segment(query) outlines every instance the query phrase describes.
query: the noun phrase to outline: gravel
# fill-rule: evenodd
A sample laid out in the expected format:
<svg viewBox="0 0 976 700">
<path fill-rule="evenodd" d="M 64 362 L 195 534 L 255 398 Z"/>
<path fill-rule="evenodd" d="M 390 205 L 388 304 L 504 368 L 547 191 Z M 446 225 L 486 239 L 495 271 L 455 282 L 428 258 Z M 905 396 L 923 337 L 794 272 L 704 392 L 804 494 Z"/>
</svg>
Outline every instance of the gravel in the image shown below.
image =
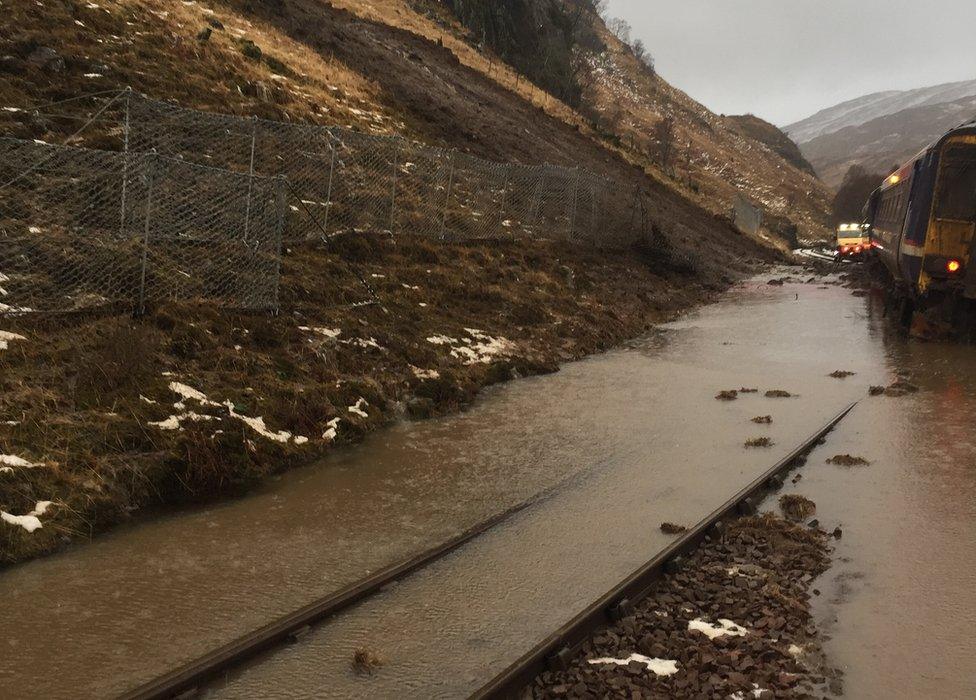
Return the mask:
<svg viewBox="0 0 976 700">
<path fill-rule="evenodd" d="M 589 639 L 564 671 L 546 671 L 523 690 L 522 696 L 537 698 L 567 697 L 688 698 L 816 697 L 842 692 L 841 673 L 826 666 L 808 606 L 812 580 L 829 566 L 828 535 L 818 528 L 799 526 L 769 513 L 733 521 L 719 539 L 709 538 L 688 558 L 686 566 L 661 580 L 649 596 L 637 605 L 634 613 Z M 669 673 L 671 661 L 678 670 Z"/>
</svg>

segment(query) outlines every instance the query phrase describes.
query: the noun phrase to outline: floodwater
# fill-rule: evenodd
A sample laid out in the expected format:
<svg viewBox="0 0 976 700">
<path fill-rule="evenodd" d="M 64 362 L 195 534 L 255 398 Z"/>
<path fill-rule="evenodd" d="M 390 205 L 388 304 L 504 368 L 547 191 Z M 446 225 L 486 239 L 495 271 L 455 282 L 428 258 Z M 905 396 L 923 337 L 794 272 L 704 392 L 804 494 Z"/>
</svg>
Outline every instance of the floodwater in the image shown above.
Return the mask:
<svg viewBox="0 0 976 700">
<path fill-rule="evenodd" d="M 500 511 L 544 491 L 550 495 L 457 552 L 316 629 L 298 644 L 278 650 L 209 691 L 216 697 L 456 697 L 472 691 L 672 541 L 656 527 L 665 520 L 693 525 L 874 385 L 888 381 L 894 368 L 920 363 L 931 351 L 886 337 L 872 304 L 841 287 L 791 284 L 776 288 L 757 281 L 625 348 L 565 366 L 557 375 L 519 380 L 486 392 L 475 408 L 459 416 L 393 427 L 316 465 L 289 473 L 247 498 L 122 528 L 89 544 L 0 574 L 0 616 L 5 626 L 0 664 L 0 696 L 101 697 L 119 693 L 387 565 L 417 553 Z M 974 542 L 972 432 L 957 424 L 969 448 L 944 445 L 953 462 L 941 472 L 949 480 L 900 491 L 915 512 L 907 539 L 927 517 L 935 520 L 923 552 L 930 569 L 905 561 L 905 576 L 915 576 L 915 590 L 888 589 L 901 606 L 925 596 L 927 613 L 956 608 L 951 627 L 911 625 L 923 656 L 916 665 L 890 663 L 889 675 L 917 675 L 933 669 L 932 654 L 958 661 L 957 681 L 976 648 L 959 625 L 972 611 L 972 584 L 957 588 L 974 571 L 972 553 L 938 549 L 940 528 L 956 528 L 955 549 Z M 915 397 L 874 399 L 870 405 L 902 417 L 892 425 L 867 418 L 865 443 L 889 445 L 876 458 L 904 457 L 925 420 L 936 421 L 948 398 L 935 399 L 929 386 Z M 842 630 L 844 614 L 858 615 L 859 592 L 847 587 L 824 617 L 837 617 L 831 642 L 845 655 L 848 688 L 870 688 L 872 668 L 857 686 L 860 640 L 884 637 L 883 614 Z M 755 393 L 727 403 L 713 399 L 718 390 L 744 387 L 791 390 L 798 397 L 772 400 Z M 367 646 L 385 660 L 378 672 L 364 679 L 349 669 L 354 649 Z M 861 574 L 880 557 L 870 542 L 846 555 Z M 890 484 L 931 481 L 925 468 L 886 481 Z M 766 434 L 776 442 L 770 449 L 744 449 L 744 440 Z M 973 411 L 971 363 L 969 383 L 955 401 Z M 845 381 L 826 377 L 835 368 L 859 372 Z M 772 413 L 773 426 L 754 426 L 749 418 Z M 841 544 L 856 544 L 853 519 Z M 931 399 L 929 414 L 911 407 Z M 874 465 L 845 479 L 881 471 Z"/>
</svg>

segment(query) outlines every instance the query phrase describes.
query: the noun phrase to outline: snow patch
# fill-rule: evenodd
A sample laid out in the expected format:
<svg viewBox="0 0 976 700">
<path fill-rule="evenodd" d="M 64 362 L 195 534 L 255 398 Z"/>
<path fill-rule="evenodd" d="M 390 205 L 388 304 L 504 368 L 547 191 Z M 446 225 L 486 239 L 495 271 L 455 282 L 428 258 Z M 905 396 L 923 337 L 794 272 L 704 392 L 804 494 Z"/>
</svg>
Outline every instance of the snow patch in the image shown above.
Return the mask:
<svg viewBox="0 0 976 700">
<path fill-rule="evenodd" d="M 28 468 L 26 469 L 35 468 L 41 466 L 40 464 L 31 462 L 16 455 L 0 454 L 0 465 L 8 467 Z"/>
<path fill-rule="evenodd" d="M 437 370 L 429 369 L 424 369 L 411 365 L 409 366 L 416 377 L 423 380 L 434 379 L 439 379 L 440 375 Z"/>
<path fill-rule="evenodd" d="M 340 418 L 334 418 L 326 423 L 327 428 L 322 435 L 322 439 L 329 442 L 333 441 L 336 437 L 339 424 L 341 420 Z"/>
<path fill-rule="evenodd" d="M 604 664 L 614 664 L 622 666 L 626 666 L 635 661 L 644 664 L 648 670 L 654 673 L 658 676 L 669 676 L 677 673 L 678 669 L 677 661 L 652 658 L 637 653 L 633 653 L 629 656 L 621 659 L 608 657 L 597 658 L 588 660 L 588 663 L 593 665 Z"/>
<path fill-rule="evenodd" d="M 362 409 L 369 406 L 369 405 L 365 398 L 360 397 L 356 404 L 347 408 L 348 411 L 353 414 L 361 417 L 365 419 L 369 417 L 367 413 Z"/>
<path fill-rule="evenodd" d="M 39 517 L 45 514 L 53 503 L 50 501 L 37 501 L 33 510 L 29 513 L 21 516 L 11 514 L 5 511 L 0 511 L 0 520 L 12 525 L 21 527 L 29 533 L 31 533 L 43 527 Z"/>
<path fill-rule="evenodd" d="M 149 422 L 149 425 L 156 427 L 162 430 L 183 430 L 182 423 L 188 420 L 196 422 L 215 420 L 214 416 L 198 414 L 191 411 L 172 415 L 161 421 Z"/>
<path fill-rule="evenodd" d="M 299 330 L 320 335 L 328 339 L 333 340 L 337 338 L 341 333 L 341 329 L 333 329 L 321 327 L 317 327 L 299 326 Z"/>
<path fill-rule="evenodd" d="M 757 683 L 753 683 L 753 688 L 747 695 L 745 691 L 736 691 L 729 696 L 730 700 L 746 700 L 747 697 L 760 698 L 766 689 L 761 688 Z"/>
<path fill-rule="evenodd" d="M 708 623 L 700 618 L 696 618 L 688 623 L 688 629 L 701 632 L 711 639 L 726 635 L 733 636 L 743 636 L 748 633 L 746 629 L 727 619 L 719 619 L 717 624 Z"/>
<path fill-rule="evenodd" d="M 268 429 L 264 421 L 263 417 L 250 417 L 237 413 L 234 408 L 234 404 L 228 400 L 223 405 L 227 407 L 230 416 L 239 420 L 263 437 L 279 443 L 286 443 L 294 438 L 291 433 L 285 430 L 274 432 Z M 295 444 L 304 444 L 308 440 L 302 436 L 294 436 Z M 300 438 L 301 442 L 297 442 Z"/>
<path fill-rule="evenodd" d="M 18 334 L 6 331 L 0 330 L 0 350 L 6 350 L 9 346 L 9 342 L 20 340 L 26 340 L 26 337 Z"/>
<path fill-rule="evenodd" d="M 466 365 L 478 364 L 491 362 L 495 358 L 508 356 L 515 348 L 514 343 L 502 337 L 493 337 L 478 329 L 464 328 L 468 336 L 458 339 L 443 335 L 437 335 L 426 338 L 427 342 L 436 345 L 450 346 L 450 354 Z"/>
</svg>

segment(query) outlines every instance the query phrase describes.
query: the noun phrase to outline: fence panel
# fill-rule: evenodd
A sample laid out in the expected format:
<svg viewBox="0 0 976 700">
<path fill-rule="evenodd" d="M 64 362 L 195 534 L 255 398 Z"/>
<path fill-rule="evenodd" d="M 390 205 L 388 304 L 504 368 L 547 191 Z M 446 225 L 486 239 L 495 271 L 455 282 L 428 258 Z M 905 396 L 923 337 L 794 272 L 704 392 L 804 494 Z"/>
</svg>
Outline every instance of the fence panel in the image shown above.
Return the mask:
<svg viewBox="0 0 976 700">
<path fill-rule="evenodd" d="M 443 216 L 447 202 L 448 187 L 452 184 L 452 153 L 441 149 L 429 148 L 411 143 L 403 143 L 398 169 L 393 232 L 434 237 L 441 236 L 444 220 Z"/>
<path fill-rule="evenodd" d="M 2 138 L 0 142 L 0 306 L 0 312 L 74 310 L 129 298 L 139 279 L 139 248 L 124 229 L 122 215 L 123 155 Z"/>
<path fill-rule="evenodd" d="M 455 154 L 455 162 L 453 182 L 453 192 L 445 220 L 445 237 L 461 240 L 486 239 L 498 238 L 502 235 L 498 215 L 504 199 L 507 166 L 482 160 L 466 154 Z"/>
<path fill-rule="evenodd" d="M 332 206 L 329 234 L 370 231 L 391 231 L 394 212 L 394 172 L 399 170 L 404 146 L 402 140 L 392 137 L 374 136 L 338 128 L 332 130 L 333 144 L 336 153 L 332 194 Z"/>
<path fill-rule="evenodd" d="M 151 154 L 113 153 L 0 138 L 0 313 L 39 311 L 70 311 L 119 301 L 141 310 L 145 304 L 167 300 L 193 300 L 244 308 L 272 308 L 276 306 L 280 257 L 280 236 L 284 211 L 282 182 L 203 166 Z"/>
</svg>

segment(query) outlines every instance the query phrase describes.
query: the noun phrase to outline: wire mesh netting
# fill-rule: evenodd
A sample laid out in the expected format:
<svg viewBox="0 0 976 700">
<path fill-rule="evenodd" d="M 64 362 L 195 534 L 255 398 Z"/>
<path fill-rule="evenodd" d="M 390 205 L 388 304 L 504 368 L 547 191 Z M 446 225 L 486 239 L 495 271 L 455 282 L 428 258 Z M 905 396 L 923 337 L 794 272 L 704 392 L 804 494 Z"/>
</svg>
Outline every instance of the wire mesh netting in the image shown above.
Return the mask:
<svg viewBox="0 0 976 700">
<path fill-rule="evenodd" d="M 288 177 L 288 214 L 284 236 L 289 243 L 329 235 L 373 231 L 425 235 L 454 240 L 478 240 L 508 238 L 521 235 L 621 245 L 627 218 L 608 210 L 610 182 L 586 170 L 549 165 L 527 166 L 490 162 L 471 155 L 420 145 L 395 136 L 367 134 L 344 128 L 277 122 L 199 112 L 131 94 L 127 99 L 128 148 L 135 151 L 153 150 L 164 155 L 241 172 Z M 631 240 L 640 232 L 630 231 Z"/>
<path fill-rule="evenodd" d="M 582 169 L 549 165 L 531 166 L 499 163 L 390 136 L 314 124 L 289 123 L 197 111 L 125 91 L 85 102 L 90 120 L 118 120 L 123 152 L 109 152 L 0 138 L 0 312 L 77 309 L 108 302 L 131 303 L 137 310 L 158 301 L 191 299 L 244 308 L 276 308 L 281 244 L 373 231 L 425 236 L 442 240 L 495 240 L 522 237 L 560 239 L 597 247 L 623 247 L 647 237 L 647 222 L 642 193 Z M 17 110 L 22 122 L 28 110 Z"/>
<path fill-rule="evenodd" d="M 0 312 L 63 311 L 119 302 L 141 309 L 147 304 L 167 300 L 197 300 L 241 308 L 275 308 L 282 219 L 284 206 L 282 182 L 273 179 L 248 176 L 148 154 L 116 153 L 0 138 Z"/>
</svg>

